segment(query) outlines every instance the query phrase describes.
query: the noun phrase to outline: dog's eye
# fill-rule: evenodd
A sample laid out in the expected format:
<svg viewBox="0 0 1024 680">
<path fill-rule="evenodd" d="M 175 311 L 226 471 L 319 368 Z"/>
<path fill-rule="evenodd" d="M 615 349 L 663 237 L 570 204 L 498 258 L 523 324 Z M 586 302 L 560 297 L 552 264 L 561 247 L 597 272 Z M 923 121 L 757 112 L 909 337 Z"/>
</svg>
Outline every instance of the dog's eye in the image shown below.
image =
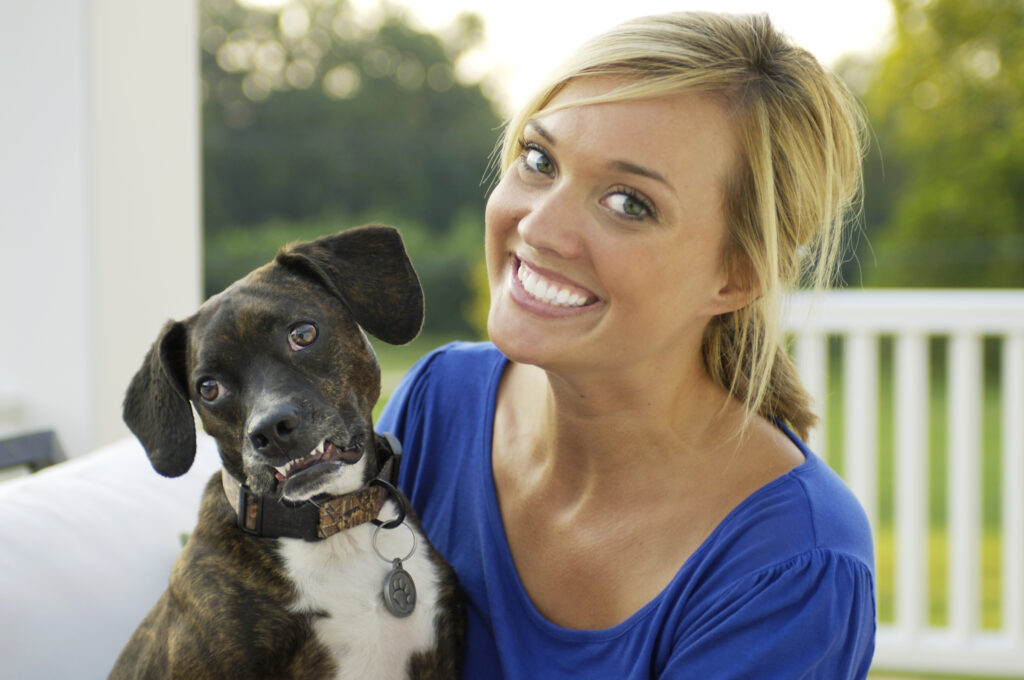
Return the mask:
<svg viewBox="0 0 1024 680">
<path fill-rule="evenodd" d="M 291 327 L 289 334 L 289 343 L 292 350 L 298 351 L 311 345 L 316 341 L 318 334 L 318 329 L 313 323 L 300 323 Z"/>
<path fill-rule="evenodd" d="M 213 402 L 223 394 L 224 390 L 220 383 L 216 380 L 208 378 L 198 382 L 197 390 L 201 398 L 208 402 Z"/>
</svg>

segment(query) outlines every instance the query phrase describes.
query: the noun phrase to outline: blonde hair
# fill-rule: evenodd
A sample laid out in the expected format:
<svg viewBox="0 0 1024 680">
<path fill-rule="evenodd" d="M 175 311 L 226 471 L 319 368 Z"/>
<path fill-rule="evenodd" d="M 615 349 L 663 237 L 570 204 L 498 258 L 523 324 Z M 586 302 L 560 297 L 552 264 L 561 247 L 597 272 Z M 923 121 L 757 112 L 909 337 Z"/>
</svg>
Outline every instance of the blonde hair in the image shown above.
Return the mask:
<svg viewBox="0 0 1024 680">
<path fill-rule="evenodd" d="M 623 84 L 600 96 L 573 102 L 572 106 L 645 98 L 688 92 L 715 95 L 731 115 L 739 142 L 739 163 L 727 182 L 725 209 L 729 233 L 723 258 L 730 271 L 745 278 L 758 297 L 740 310 L 713 318 L 704 332 L 702 353 L 709 375 L 745 406 L 748 424 L 755 413 L 785 421 L 803 438 L 817 420 L 807 395 L 785 350 L 781 319 L 783 293 L 802 282 L 822 287 L 833 282 L 844 243 L 845 225 L 859 207 L 865 122 L 858 103 L 841 81 L 823 69 L 810 53 L 794 45 L 771 25 L 767 15 L 730 15 L 690 12 L 635 19 L 587 42 L 556 70 L 505 127 L 498 159 L 504 172 L 517 158 L 525 124 L 573 79 L 598 76 L 618 77 Z"/>
</svg>

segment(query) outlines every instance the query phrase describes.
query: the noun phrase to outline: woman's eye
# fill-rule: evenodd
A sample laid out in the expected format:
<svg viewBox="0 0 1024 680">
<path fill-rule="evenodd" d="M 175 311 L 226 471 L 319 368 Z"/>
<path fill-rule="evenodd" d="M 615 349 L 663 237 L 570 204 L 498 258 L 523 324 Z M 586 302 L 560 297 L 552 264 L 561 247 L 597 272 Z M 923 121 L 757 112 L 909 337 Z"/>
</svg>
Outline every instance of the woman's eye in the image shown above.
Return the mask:
<svg viewBox="0 0 1024 680">
<path fill-rule="evenodd" d="M 555 168 L 553 164 L 546 154 L 537 148 L 528 146 L 523 153 L 523 163 L 529 170 L 547 175 L 553 174 Z"/>
<path fill-rule="evenodd" d="M 200 381 L 197 386 L 197 391 L 199 395 L 204 401 L 211 402 L 217 400 L 226 391 L 216 379 L 207 378 Z"/>
<path fill-rule="evenodd" d="M 315 324 L 309 323 L 300 323 L 291 327 L 289 331 L 289 345 L 293 351 L 298 351 L 312 345 L 316 340 L 318 336 L 318 330 Z"/>
<path fill-rule="evenodd" d="M 631 192 L 622 191 L 618 191 L 608 195 L 603 201 L 608 208 L 617 213 L 629 219 L 642 219 L 653 216 L 654 212 L 652 207 L 649 202 Z"/>
</svg>

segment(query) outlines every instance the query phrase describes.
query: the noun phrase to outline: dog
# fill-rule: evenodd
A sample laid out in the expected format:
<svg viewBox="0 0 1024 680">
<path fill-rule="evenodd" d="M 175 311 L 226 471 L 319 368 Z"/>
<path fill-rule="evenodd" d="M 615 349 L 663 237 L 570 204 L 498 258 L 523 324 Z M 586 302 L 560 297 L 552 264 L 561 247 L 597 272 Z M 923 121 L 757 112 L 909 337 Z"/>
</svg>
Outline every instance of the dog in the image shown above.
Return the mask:
<svg viewBox="0 0 1024 680">
<path fill-rule="evenodd" d="M 416 337 L 423 321 L 423 293 L 397 229 L 369 224 L 310 242 L 283 247 L 275 259 L 206 301 L 191 318 L 167 323 L 128 386 L 122 415 L 158 473 L 172 478 L 188 471 L 197 449 L 193 405 L 206 432 L 215 439 L 223 465 L 205 487 L 197 522 L 171 572 L 169 585 L 124 647 L 109 678 L 361 679 L 458 677 L 466 614 L 454 571 L 431 547 L 404 495 L 396 487 L 399 448 L 393 438 L 374 434 L 370 413 L 380 393 L 380 368 L 364 331 L 395 345 Z"/>
</svg>

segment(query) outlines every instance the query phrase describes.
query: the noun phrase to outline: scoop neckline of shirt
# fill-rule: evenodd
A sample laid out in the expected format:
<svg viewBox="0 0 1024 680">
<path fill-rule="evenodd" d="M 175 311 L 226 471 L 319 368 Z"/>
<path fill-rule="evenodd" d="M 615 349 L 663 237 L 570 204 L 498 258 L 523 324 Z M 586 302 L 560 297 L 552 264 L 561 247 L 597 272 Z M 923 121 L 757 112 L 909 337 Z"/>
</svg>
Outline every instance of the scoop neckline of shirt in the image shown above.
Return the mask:
<svg viewBox="0 0 1024 680">
<path fill-rule="evenodd" d="M 485 504 L 489 522 L 495 531 L 501 559 L 511 575 L 519 604 L 534 624 L 546 634 L 572 641 L 597 641 L 619 638 L 640 623 L 656 609 L 689 565 L 704 552 L 726 525 L 746 506 L 778 485 L 785 483 L 816 465 L 819 458 L 783 423 L 776 420 L 776 425 L 798 448 L 804 456 L 804 462 L 755 490 L 733 508 L 729 512 L 680 566 L 665 587 L 639 609 L 624 620 L 608 628 L 588 629 L 567 628 L 554 623 L 539 612 L 526 591 L 511 553 L 507 535 L 497 502 L 497 495 L 493 470 L 493 438 L 486 435 L 493 432 L 497 392 L 501 377 L 510 360 L 491 344 L 497 356 L 488 387 L 487 407 L 483 447 L 485 454 L 480 461 L 488 483 Z"/>
</svg>

